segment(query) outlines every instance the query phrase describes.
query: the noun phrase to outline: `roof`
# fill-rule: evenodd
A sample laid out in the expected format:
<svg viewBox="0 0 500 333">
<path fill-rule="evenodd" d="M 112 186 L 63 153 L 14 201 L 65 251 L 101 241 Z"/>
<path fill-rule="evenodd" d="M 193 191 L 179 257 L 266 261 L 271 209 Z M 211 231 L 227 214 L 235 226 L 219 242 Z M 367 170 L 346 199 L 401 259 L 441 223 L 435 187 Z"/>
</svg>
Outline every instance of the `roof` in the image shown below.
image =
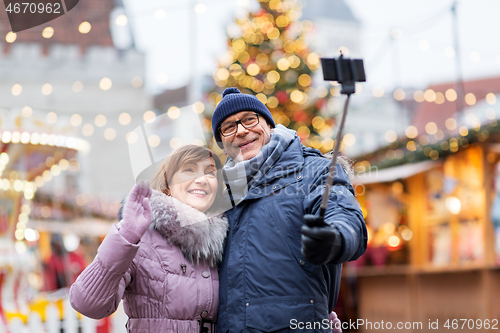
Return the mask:
<svg viewBox="0 0 500 333">
<path fill-rule="evenodd" d="M 303 14 L 301 19 L 314 21 L 320 18 L 333 20 L 346 21 L 358 22 L 351 10 L 343 0 L 301 0 L 303 4 Z"/>
<path fill-rule="evenodd" d="M 425 126 L 428 122 L 432 122 L 436 123 L 437 127 L 441 129 L 445 129 L 445 121 L 457 112 L 457 102 L 452 102 L 445 100 L 444 104 L 438 104 L 434 102 L 423 102 L 416 108 L 412 122 L 413 125 L 417 127 L 419 133 L 425 133 Z M 500 77 L 495 77 L 489 78 L 463 82 L 464 91 L 464 95 L 468 93 L 473 93 L 476 98 L 476 104 L 485 99 L 485 98 L 488 93 L 500 93 Z M 446 90 L 452 88 L 456 90 L 456 82 L 451 82 L 429 86 L 428 89 L 445 94 Z M 463 103 L 462 108 L 468 107 L 465 103 Z"/>
<path fill-rule="evenodd" d="M 79 45 L 83 51 L 87 46 L 113 46 L 109 23 L 110 14 L 115 5 L 113 0 L 88 0 L 84 1 L 79 1 L 77 5 L 66 14 L 46 23 L 36 27 L 22 31 L 17 33 L 17 40 L 13 43 L 41 43 L 46 50 L 51 44 L 66 44 Z M 5 11 L 0 11 L 0 34 L 4 36 L 11 31 L 9 20 Z M 80 24 L 86 21 L 91 24 L 91 29 L 89 33 L 85 34 L 80 33 L 78 29 Z M 43 29 L 50 26 L 54 29 L 54 33 L 52 37 L 47 39 L 42 37 L 42 33 Z M 4 44 L 8 51 L 12 44 Z"/>
<path fill-rule="evenodd" d="M 371 172 L 371 170 L 365 173 L 357 174 L 353 183 L 358 184 L 369 184 L 376 183 L 391 182 L 400 179 L 404 179 L 431 169 L 441 164 L 441 161 L 434 161 L 426 161 L 395 166 L 381 170 L 376 169 L 375 172 Z"/>
</svg>

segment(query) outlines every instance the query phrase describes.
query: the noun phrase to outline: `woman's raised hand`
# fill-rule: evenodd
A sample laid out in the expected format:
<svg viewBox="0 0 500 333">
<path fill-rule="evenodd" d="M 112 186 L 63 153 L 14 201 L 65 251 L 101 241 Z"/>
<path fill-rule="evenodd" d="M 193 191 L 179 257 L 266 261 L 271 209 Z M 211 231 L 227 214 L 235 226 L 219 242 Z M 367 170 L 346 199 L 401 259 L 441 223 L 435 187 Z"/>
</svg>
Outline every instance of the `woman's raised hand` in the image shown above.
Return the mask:
<svg viewBox="0 0 500 333">
<path fill-rule="evenodd" d="M 123 208 L 123 219 L 120 223 L 120 234 L 128 241 L 134 244 L 138 243 L 150 225 L 152 216 L 151 209 L 149 202 L 152 192 L 148 181 L 139 181 L 132 189 Z"/>
</svg>

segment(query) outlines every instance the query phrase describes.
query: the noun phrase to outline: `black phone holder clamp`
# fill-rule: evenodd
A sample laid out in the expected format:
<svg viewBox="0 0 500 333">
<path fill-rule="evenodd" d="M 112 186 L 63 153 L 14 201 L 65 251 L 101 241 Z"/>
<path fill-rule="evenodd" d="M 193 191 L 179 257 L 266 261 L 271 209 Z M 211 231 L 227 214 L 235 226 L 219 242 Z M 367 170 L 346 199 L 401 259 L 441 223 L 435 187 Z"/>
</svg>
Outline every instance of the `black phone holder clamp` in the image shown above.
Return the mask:
<svg viewBox="0 0 500 333">
<path fill-rule="evenodd" d="M 364 68 L 362 59 L 354 59 L 344 58 L 342 52 L 339 58 L 321 58 L 321 62 L 323 73 L 323 77 L 325 81 L 337 81 L 342 85 L 341 94 L 350 95 L 355 93 L 355 82 L 365 82 L 366 80 Z"/>
</svg>

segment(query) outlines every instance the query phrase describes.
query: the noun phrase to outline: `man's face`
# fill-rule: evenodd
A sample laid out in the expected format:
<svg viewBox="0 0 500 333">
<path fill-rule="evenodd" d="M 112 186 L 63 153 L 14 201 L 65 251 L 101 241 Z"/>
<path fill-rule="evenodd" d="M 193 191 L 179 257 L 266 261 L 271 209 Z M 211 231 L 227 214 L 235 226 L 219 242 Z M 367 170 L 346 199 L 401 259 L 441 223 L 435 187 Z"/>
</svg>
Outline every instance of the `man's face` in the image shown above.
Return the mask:
<svg viewBox="0 0 500 333">
<path fill-rule="evenodd" d="M 244 128 L 242 124 L 238 124 L 236 133 L 229 136 L 221 136 L 225 151 L 235 162 L 239 162 L 250 159 L 256 156 L 263 146 L 269 142 L 272 128 L 265 120 L 263 117 L 259 116 L 259 123 L 250 129 Z M 256 113 L 253 111 L 242 111 L 230 116 L 223 121 L 221 125 L 240 120 L 246 116 L 254 114 Z"/>
</svg>

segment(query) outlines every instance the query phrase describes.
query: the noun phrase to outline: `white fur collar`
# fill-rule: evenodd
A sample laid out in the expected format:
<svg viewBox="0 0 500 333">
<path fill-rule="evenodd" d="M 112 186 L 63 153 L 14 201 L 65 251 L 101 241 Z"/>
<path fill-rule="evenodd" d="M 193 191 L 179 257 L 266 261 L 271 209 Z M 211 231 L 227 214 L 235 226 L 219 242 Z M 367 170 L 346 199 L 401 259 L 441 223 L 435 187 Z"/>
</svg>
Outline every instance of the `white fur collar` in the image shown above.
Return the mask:
<svg viewBox="0 0 500 333">
<path fill-rule="evenodd" d="M 228 225 L 227 218 L 222 214 L 211 216 L 207 216 L 196 209 L 158 191 L 153 190 L 150 202 L 152 210 L 152 225 L 167 241 L 179 247 L 182 251 L 186 259 L 192 263 L 207 262 L 211 267 L 215 267 L 222 259 L 225 238 L 227 233 Z"/>
</svg>

